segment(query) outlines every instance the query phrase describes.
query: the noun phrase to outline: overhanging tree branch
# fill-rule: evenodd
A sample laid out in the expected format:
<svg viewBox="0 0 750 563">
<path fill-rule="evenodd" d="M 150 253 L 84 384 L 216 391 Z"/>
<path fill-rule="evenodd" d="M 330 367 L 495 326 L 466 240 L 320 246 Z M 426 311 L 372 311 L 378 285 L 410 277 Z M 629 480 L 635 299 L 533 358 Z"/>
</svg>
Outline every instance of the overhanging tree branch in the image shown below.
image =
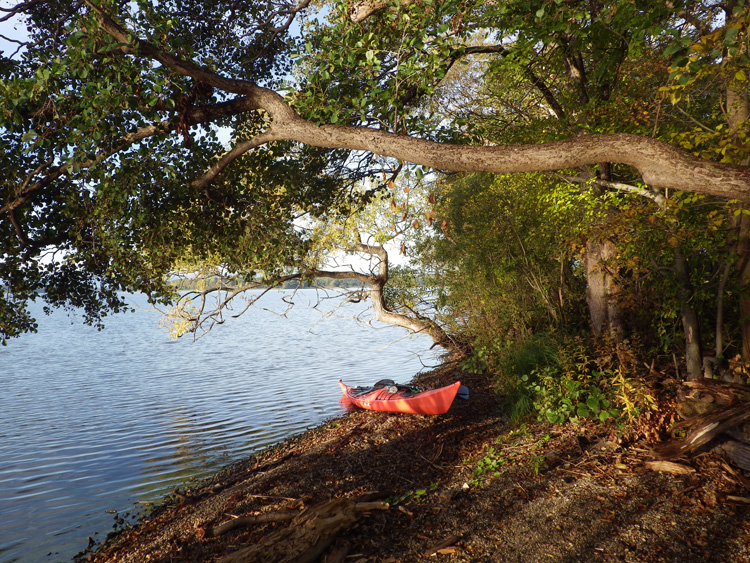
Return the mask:
<svg viewBox="0 0 750 563">
<path fill-rule="evenodd" d="M 178 327 L 177 334 L 192 333 L 196 339 L 209 332 L 216 324 L 223 324 L 225 312 L 230 310 L 235 299 L 249 290 L 258 289 L 264 290 L 258 295 L 253 295 L 239 312 L 231 315 L 236 317 L 241 315 L 271 289 L 293 280 L 312 280 L 318 278 L 328 278 L 336 280 L 356 280 L 369 288 L 357 291 L 360 299 L 369 299 L 372 307 L 374 319 L 383 323 L 404 328 L 414 334 L 425 334 L 431 337 L 434 344 L 452 351 L 460 351 L 461 345 L 433 320 L 417 314 L 410 315 L 400 313 L 389 307 L 385 297 L 385 288 L 389 280 L 388 273 L 388 253 L 382 246 L 370 245 L 360 242 L 349 248 L 347 252 L 368 254 L 374 256 L 377 262 L 374 272 L 366 273 L 353 270 L 329 270 L 307 267 L 295 272 L 261 282 L 254 282 L 237 285 L 228 285 L 224 284 L 201 291 L 195 290 L 183 294 L 172 313 L 166 315 L 169 323 Z M 215 297 L 211 300 L 207 299 L 211 295 Z"/>
<path fill-rule="evenodd" d="M 229 93 L 241 94 L 246 97 L 245 107 L 267 111 L 273 125 L 266 134 L 268 140 L 283 140 L 300 142 L 315 147 L 367 151 L 440 170 L 476 172 L 511 173 L 568 169 L 601 162 L 614 162 L 632 166 L 638 170 L 645 183 L 660 187 L 740 199 L 750 198 L 750 168 L 700 160 L 660 140 L 628 134 L 585 135 L 559 142 L 529 145 L 475 146 L 449 145 L 391 133 L 373 128 L 341 125 L 321 125 L 302 119 L 278 93 L 248 81 L 226 78 L 196 64 L 165 53 L 142 39 L 128 49 L 132 54 L 152 58 L 178 73 L 193 78 Z M 99 15 L 103 28 L 116 39 L 129 45 L 129 35 L 100 9 L 87 2 Z M 211 172 L 214 177 L 235 158 L 246 151 L 238 150 L 222 159 L 222 165 L 215 166 Z M 251 145 L 260 146 L 262 139 Z"/>
</svg>

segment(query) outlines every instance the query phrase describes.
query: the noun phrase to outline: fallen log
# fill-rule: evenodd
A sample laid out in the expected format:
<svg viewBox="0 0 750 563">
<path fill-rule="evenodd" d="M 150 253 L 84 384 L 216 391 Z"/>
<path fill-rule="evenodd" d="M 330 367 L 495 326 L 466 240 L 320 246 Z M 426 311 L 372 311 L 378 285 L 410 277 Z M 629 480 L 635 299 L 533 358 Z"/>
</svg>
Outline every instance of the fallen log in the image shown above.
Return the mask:
<svg viewBox="0 0 750 563">
<path fill-rule="evenodd" d="M 362 515 L 373 510 L 387 510 L 390 506 L 384 502 L 374 502 L 356 503 L 349 499 L 335 499 L 306 509 L 297 515 L 286 528 L 272 532 L 257 544 L 243 548 L 220 559 L 220 563 L 313 563 L 333 542 L 338 533 L 349 527 Z"/>
<path fill-rule="evenodd" d="M 718 404 L 725 406 L 731 405 L 742 400 L 750 400 L 750 387 L 733 383 L 710 379 L 704 378 L 700 379 L 682 382 L 684 386 L 696 391 L 708 393 L 714 396 Z"/>
</svg>

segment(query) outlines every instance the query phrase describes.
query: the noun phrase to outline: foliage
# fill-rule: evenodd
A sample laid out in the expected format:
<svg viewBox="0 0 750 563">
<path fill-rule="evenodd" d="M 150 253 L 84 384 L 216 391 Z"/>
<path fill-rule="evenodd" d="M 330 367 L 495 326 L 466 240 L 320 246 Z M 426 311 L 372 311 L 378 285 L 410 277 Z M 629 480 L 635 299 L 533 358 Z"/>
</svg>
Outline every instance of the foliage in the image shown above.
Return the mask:
<svg viewBox="0 0 750 563">
<path fill-rule="evenodd" d="M 606 133 L 626 133 L 663 139 L 713 161 L 743 162 L 749 152 L 746 134 L 721 99 L 748 91 L 747 12 L 744 0 L 645 4 L 626 0 L 388 1 L 359 22 L 351 19 L 352 2 L 262 1 L 67 2 L 19 2 L 9 10 L 27 25 L 31 36 L 22 50 L 0 57 L 0 158 L 2 201 L 0 215 L 0 342 L 36 327 L 24 303 L 38 297 L 52 306 L 83 308 L 86 321 L 95 324 L 124 307 L 119 291 L 143 291 L 161 303 L 175 298 L 170 278 L 189 267 L 250 280 L 259 272 L 268 278 L 327 263 L 333 249 L 364 243 L 386 244 L 398 236 L 400 248 L 419 268 L 393 271 L 403 289 L 389 295 L 414 313 L 430 301 L 445 326 L 476 341 L 477 365 L 499 371 L 512 341 L 528 341 L 534 333 L 576 332 L 586 325 L 584 251 L 588 242 L 618 239 L 618 255 L 608 265 L 621 283 L 620 303 L 642 312 L 630 328 L 664 352 L 674 346 L 681 291 L 670 252 L 677 248 L 687 257 L 694 294 L 689 299 L 706 319 L 720 270 L 729 262 L 715 256 L 735 247 L 722 218 L 734 203 L 670 194 L 664 207 L 651 204 L 656 188 L 642 185 L 632 166 L 599 163 L 553 176 L 539 173 L 497 178 L 475 174 L 442 178 L 396 158 L 380 157 L 362 147 L 389 154 L 382 142 L 367 144 L 380 133 L 452 143 L 451 152 L 471 143 L 495 147 Z M 315 140 L 279 135 L 281 113 L 293 127 L 315 124 Z M 344 130 L 358 137 L 357 151 L 329 139 Z M 743 283 L 734 279 L 726 286 L 735 294 Z M 639 196 L 620 196 L 621 186 Z"/>
<path fill-rule="evenodd" d="M 559 371 L 548 367 L 540 370 L 533 370 L 531 374 L 522 376 L 522 381 L 529 393 L 533 398 L 533 406 L 538 414 L 538 420 L 544 420 L 553 423 L 560 424 L 569 420 L 575 422 L 583 418 L 590 418 L 604 422 L 612 418 L 616 418 L 620 415 L 617 410 L 611 407 L 611 401 L 600 387 L 602 378 L 602 372 L 593 372 L 582 380 L 574 380 L 568 379 Z"/>
<path fill-rule="evenodd" d="M 676 193 L 659 207 L 645 198 L 622 194 L 615 198 L 617 213 L 605 213 L 588 233 L 589 237 L 617 241 L 618 254 L 607 261 L 606 266 L 617 280 L 619 288 L 617 302 L 626 314 L 629 329 L 656 355 L 681 348 L 680 312 L 684 302 L 683 283 L 675 266 L 675 254 L 678 249 L 687 257 L 688 276 L 692 286 L 691 305 L 703 319 L 712 320 L 716 317 L 716 297 L 722 270 L 733 265 L 737 258 L 732 203 L 695 194 Z M 736 307 L 737 279 L 728 281 L 727 307 Z M 705 346 L 712 347 L 715 324 L 706 321 L 702 334 Z M 738 330 L 736 316 L 728 315 L 732 331 Z"/>
<path fill-rule="evenodd" d="M 103 317 L 124 308 L 118 291 L 143 291 L 160 303 L 175 297 L 167 281 L 179 260 L 198 263 L 219 258 L 225 270 L 240 274 L 254 270 L 277 271 L 301 256 L 306 246 L 291 222 L 299 213 L 319 214 L 341 196 L 329 167 L 331 152 L 285 143 L 264 146 L 206 190 L 193 190 L 191 184 L 225 149 L 218 130 L 231 124 L 219 113 L 209 127 L 196 128 L 195 109 L 222 103 L 221 95 L 205 85 L 141 58 L 121 56 L 121 45 L 101 28 L 95 11 L 52 1 L 17 7 L 25 16 L 32 37 L 16 63 L 4 67 L 0 88 L 5 103 L 0 109 L 4 203 L 0 241 L 0 281 L 17 316 L 2 315 L 2 340 L 35 327 L 22 304 L 37 295 L 52 305 L 83 308 L 86 322 L 100 325 Z M 294 43 L 286 34 L 266 32 L 287 16 L 271 5 L 249 2 L 234 5 L 232 18 L 226 19 L 223 4 L 161 2 L 158 7 L 144 0 L 121 12 L 117 2 L 105 2 L 101 8 L 110 10 L 144 40 L 219 71 L 252 78 L 260 83 L 274 86 L 289 69 L 286 42 Z M 241 142 L 268 125 L 260 115 L 250 115 L 234 126 L 233 139 Z"/>
<path fill-rule="evenodd" d="M 572 289 L 579 283 L 570 266 L 573 258 L 565 235 L 573 230 L 577 217 L 575 206 L 551 206 L 547 195 L 551 182 L 542 175 L 522 175 L 495 178 L 481 175 L 471 175 L 448 182 L 445 196 L 437 201 L 436 211 L 443 236 L 432 242 L 430 257 L 444 289 L 442 299 L 446 317 L 458 319 L 476 342 L 476 348 L 490 356 L 500 343 L 522 337 L 549 325 L 560 326 L 574 322 L 580 293 Z"/>
<path fill-rule="evenodd" d="M 637 374 L 636 352 L 625 345 L 607 345 L 593 357 L 580 339 L 560 343 L 556 363 L 535 368 L 520 377 L 520 384 L 529 397 L 538 420 L 559 424 L 568 421 L 576 422 L 582 419 L 592 419 L 600 422 L 617 421 L 632 425 L 641 413 L 656 408 L 653 396 L 643 387 Z"/>
<path fill-rule="evenodd" d="M 475 466 L 472 473 L 472 478 L 468 485 L 475 487 L 482 487 L 488 479 L 501 473 L 504 466 L 518 466 L 522 458 L 530 458 L 531 468 L 536 476 L 541 472 L 544 458 L 541 454 L 537 453 L 550 438 L 549 434 L 543 435 L 537 440 L 529 443 L 532 437 L 525 424 L 520 424 L 517 429 L 506 435 L 498 438 L 498 447 L 490 447 L 480 458 L 473 462 Z"/>
<path fill-rule="evenodd" d="M 417 489 L 413 491 L 408 491 L 400 495 L 395 495 L 387 498 L 385 501 L 393 507 L 407 504 L 411 502 L 420 503 L 426 500 L 427 495 L 437 490 L 440 486 L 439 480 L 431 483 L 427 488 L 421 489 Z"/>
<path fill-rule="evenodd" d="M 503 455 L 493 447 L 490 447 L 484 456 L 477 460 L 473 473 L 473 477 L 470 483 L 473 486 L 478 486 L 482 484 L 485 477 L 489 475 L 496 475 L 502 467 L 508 463 L 508 458 Z"/>
</svg>

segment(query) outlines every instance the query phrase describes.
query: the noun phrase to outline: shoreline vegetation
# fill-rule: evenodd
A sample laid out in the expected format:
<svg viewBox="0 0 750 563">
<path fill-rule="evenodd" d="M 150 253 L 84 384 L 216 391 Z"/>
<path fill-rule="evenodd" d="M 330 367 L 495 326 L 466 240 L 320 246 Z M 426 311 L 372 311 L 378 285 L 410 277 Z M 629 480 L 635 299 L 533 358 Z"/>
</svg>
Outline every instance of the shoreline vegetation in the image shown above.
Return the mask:
<svg viewBox="0 0 750 563">
<path fill-rule="evenodd" d="M 317 561 L 328 563 L 397 563 L 429 560 L 457 562 L 641 561 L 656 562 L 679 561 L 749 562 L 750 554 L 750 498 L 747 480 L 712 453 L 670 463 L 654 463 L 650 447 L 660 436 L 641 431 L 628 436 L 608 426 L 589 422 L 558 424 L 532 422 L 511 424 L 502 400 L 486 376 L 464 372 L 454 363 L 416 377 L 415 383 L 434 388 L 460 379 L 471 391 L 470 401 L 456 401 L 448 414 L 435 417 L 354 411 L 272 446 L 202 482 L 186 484 L 134 525 L 119 530 L 94 552 L 84 551 L 76 559 L 99 563 L 158 562 Z M 311 533 L 320 540 L 305 544 Z"/>
</svg>

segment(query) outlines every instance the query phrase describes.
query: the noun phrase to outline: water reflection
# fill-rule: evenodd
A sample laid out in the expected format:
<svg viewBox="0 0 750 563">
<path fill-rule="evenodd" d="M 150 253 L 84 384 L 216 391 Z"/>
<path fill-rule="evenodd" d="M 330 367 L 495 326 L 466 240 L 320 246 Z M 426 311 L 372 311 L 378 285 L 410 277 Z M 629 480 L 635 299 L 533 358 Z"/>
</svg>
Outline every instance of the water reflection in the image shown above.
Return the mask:
<svg viewBox="0 0 750 563">
<path fill-rule="evenodd" d="M 40 332 L 0 349 L 0 461 L 0 563 L 66 561 L 87 545 L 86 536 L 103 537 L 112 528 L 113 516 L 104 511 L 130 512 L 136 502 L 156 500 L 190 478 L 208 476 L 222 466 L 340 413 L 338 378 L 361 386 L 386 376 L 406 381 L 422 367 L 415 351 L 429 348 L 429 337 L 388 344 L 402 336 L 402 331 L 375 331 L 348 321 L 320 322 L 319 312 L 296 306 L 286 319 L 251 309 L 246 316 L 224 325 L 194 344 L 187 340 L 171 341 L 157 325 L 158 314 L 145 311 L 111 318 L 103 333 L 70 321 L 63 313 L 40 319 Z"/>
</svg>

